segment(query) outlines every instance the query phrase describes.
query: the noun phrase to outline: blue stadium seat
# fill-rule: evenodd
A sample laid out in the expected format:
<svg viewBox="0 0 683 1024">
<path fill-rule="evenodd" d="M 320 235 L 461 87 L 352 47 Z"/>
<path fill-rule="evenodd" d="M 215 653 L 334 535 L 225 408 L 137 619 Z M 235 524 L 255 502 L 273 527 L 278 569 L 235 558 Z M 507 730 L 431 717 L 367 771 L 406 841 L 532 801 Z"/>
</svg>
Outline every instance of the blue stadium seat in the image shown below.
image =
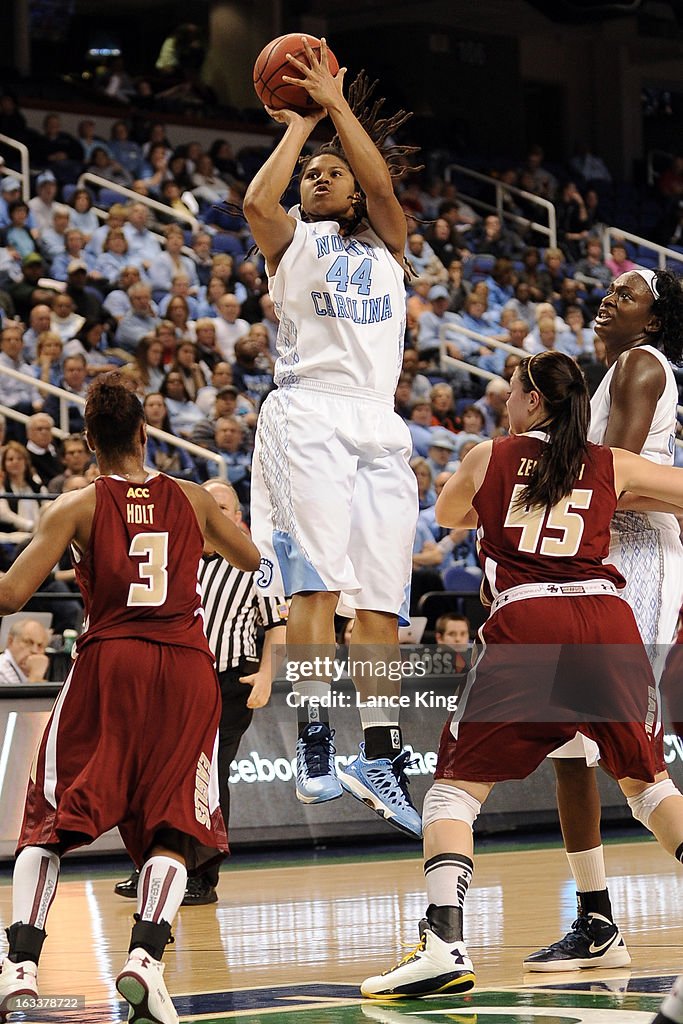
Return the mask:
<svg viewBox="0 0 683 1024">
<path fill-rule="evenodd" d="M 64 203 L 70 204 L 73 196 L 77 189 L 78 185 L 74 183 L 72 184 L 65 184 L 62 189 L 62 199 Z"/>
<path fill-rule="evenodd" d="M 212 238 L 212 242 L 211 249 L 212 253 L 227 253 L 232 255 L 237 258 L 243 257 L 245 251 L 242 243 L 235 236 L 224 233 L 217 233 Z"/>
<path fill-rule="evenodd" d="M 482 574 L 480 570 L 469 571 L 469 570 L 460 566 L 452 566 L 445 571 L 443 575 L 443 580 L 446 590 L 465 592 L 478 592 L 480 587 L 481 579 Z"/>
<path fill-rule="evenodd" d="M 102 208 L 108 209 L 115 203 L 127 202 L 127 199 L 120 193 L 114 190 L 104 187 L 100 189 L 98 196 L 97 205 Z"/>
</svg>

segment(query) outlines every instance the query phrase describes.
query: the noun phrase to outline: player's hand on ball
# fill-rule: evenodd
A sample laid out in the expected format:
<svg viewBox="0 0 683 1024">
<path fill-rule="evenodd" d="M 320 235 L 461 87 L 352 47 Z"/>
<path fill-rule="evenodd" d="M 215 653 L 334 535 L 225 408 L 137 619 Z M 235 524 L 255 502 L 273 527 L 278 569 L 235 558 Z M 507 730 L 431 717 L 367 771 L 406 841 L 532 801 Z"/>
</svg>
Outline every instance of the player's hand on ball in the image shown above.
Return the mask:
<svg viewBox="0 0 683 1024">
<path fill-rule="evenodd" d="M 279 109 L 275 109 L 265 106 L 266 111 L 273 120 L 286 126 L 299 123 L 307 128 L 310 133 L 315 125 L 327 115 L 327 111 L 323 108 L 316 108 L 304 114 L 287 108 Z"/>
<path fill-rule="evenodd" d="M 305 37 L 301 40 L 308 62 L 308 66 L 291 54 L 287 54 L 287 58 L 294 68 L 298 70 L 303 78 L 295 78 L 283 75 L 281 80 L 300 86 L 306 90 L 314 101 L 325 109 L 336 104 L 343 95 L 343 81 L 347 68 L 340 68 L 337 74 L 333 76 L 329 67 L 327 45 L 325 38 L 321 38 L 320 55 L 319 59 Z"/>
</svg>

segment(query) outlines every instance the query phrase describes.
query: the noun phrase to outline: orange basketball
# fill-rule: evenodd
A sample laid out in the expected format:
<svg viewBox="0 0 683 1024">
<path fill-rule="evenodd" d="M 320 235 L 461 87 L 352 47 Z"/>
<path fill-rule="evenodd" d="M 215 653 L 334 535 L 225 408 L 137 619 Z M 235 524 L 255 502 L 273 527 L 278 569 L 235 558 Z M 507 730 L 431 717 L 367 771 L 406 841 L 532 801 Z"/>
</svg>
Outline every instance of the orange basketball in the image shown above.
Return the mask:
<svg viewBox="0 0 683 1024">
<path fill-rule="evenodd" d="M 290 64 L 286 57 L 287 52 L 306 65 L 307 59 L 302 43 L 302 38 L 306 39 L 316 55 L 320 54 L 320 39 L 301 33 L 290 33 L 274 39 L 263 48 L 255 63 L 253 73 L 254 87 L 258 97 L 264 105 L 274 109 L 291 109 L 301 112 L 317 109 L 317 105 L 303 87 L 281 81 L 283 75 L 296 78 L 301 77 L 297 69 Z M 337 59 L 328 47 L 328 60 L 331 73 L 336 74 L 339 68 Z"/>
</svg>

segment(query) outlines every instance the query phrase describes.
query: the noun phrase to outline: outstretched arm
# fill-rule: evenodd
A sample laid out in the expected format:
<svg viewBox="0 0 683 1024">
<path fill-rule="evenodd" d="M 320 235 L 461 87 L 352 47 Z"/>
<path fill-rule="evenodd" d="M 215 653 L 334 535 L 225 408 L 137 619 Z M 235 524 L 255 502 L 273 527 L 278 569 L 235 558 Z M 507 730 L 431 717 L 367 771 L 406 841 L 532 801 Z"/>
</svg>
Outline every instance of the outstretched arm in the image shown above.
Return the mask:
<svg viewBox="0 0 683 1024">
<path fill-rule="evenodd" d="M 296 221 L 288 215 L 280 204 L 281 198 L 289 184 L 304 145 L 316 124 L 325 116 L 325 110 L 316 110 L 304 116 L 289 110 L 276 111 L 266 108 L 273 119 L 287 126 L 285 134 L 274 151 L 252 180 L 244 197 L 243 209 L 256 243 L 266 259 L 270 273 L 274 273 L 281 258 L 293 238 Z"/>
<path fill-rule="evenodd" d="M 440 525 L 452 528 L 471 528 L 477 526 L 478 518 L 472 502 L 486 474 L 492 450 L 492 441 L 479 443 L 467 454 L 456 472 L 446 483 L 437 500 L 435 508 L 437 521 Z"/>
<path fill-rule="evenodd" d="M 683 511 L 683 469 L 661 465 L 622 449 L 613 448 L 616 494 L 620 495 L 625 491 L 675 505 Z"/>
<path fill-rule="evenodd" d="M 236 568 L 245 571 L 256 571 L 260 564 L 260 553 L 249 537 L 233 522 L 224 515 L 212 495 L 195 483 L 177 480 L 193 507 L 208 547 L 221 555 Z"/>
<path fill-rule="evenodd" d="M 290 81 L 305 88 L 314 101 L 324 107 L 332 120 L 354 175 L 366 198 L 368 216 L 373 229 L 402 264 L 407 234 L 405 215 L 395 195 L 391 176 L 382 155 L 356 117 L 343 94 L 343 78 L 346 69 L 342 68 L 334 77 L 329 70 L 326 39 L 321 39 L 320 58 L 315 55 L 307 40 L 302 39 L 309 66 L 294 58 L 289 57 L 292 64 L 303 77 L 303 81 L 282 76 L 284 81 Z"/>
</svg>

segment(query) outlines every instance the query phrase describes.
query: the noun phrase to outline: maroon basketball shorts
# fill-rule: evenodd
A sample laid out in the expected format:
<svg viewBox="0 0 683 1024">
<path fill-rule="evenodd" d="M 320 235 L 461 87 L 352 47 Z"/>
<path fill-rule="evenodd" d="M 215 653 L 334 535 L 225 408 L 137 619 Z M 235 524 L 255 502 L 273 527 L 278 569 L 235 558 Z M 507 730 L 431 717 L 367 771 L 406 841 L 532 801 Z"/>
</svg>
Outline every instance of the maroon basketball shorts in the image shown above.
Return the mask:
<svg viewBox="0 0 683 1024">
<path fill-rule="evenodd" d="M 215 671 L 208 655 L 189 648 L 154 643 L 137 639 L 93 641 L 80 652 L 58 698 L 32 765 L 19 847 L 60 843 L 65 850 L 86 844 L 117 825 L 131 858 L 140 866 L 160 829 L 175 829 L 191 838 L 187 869 L 193 870 L 227 851 L 227 840 L 218 801 L 217 739 L 221 700 Z"/>
</svg>

